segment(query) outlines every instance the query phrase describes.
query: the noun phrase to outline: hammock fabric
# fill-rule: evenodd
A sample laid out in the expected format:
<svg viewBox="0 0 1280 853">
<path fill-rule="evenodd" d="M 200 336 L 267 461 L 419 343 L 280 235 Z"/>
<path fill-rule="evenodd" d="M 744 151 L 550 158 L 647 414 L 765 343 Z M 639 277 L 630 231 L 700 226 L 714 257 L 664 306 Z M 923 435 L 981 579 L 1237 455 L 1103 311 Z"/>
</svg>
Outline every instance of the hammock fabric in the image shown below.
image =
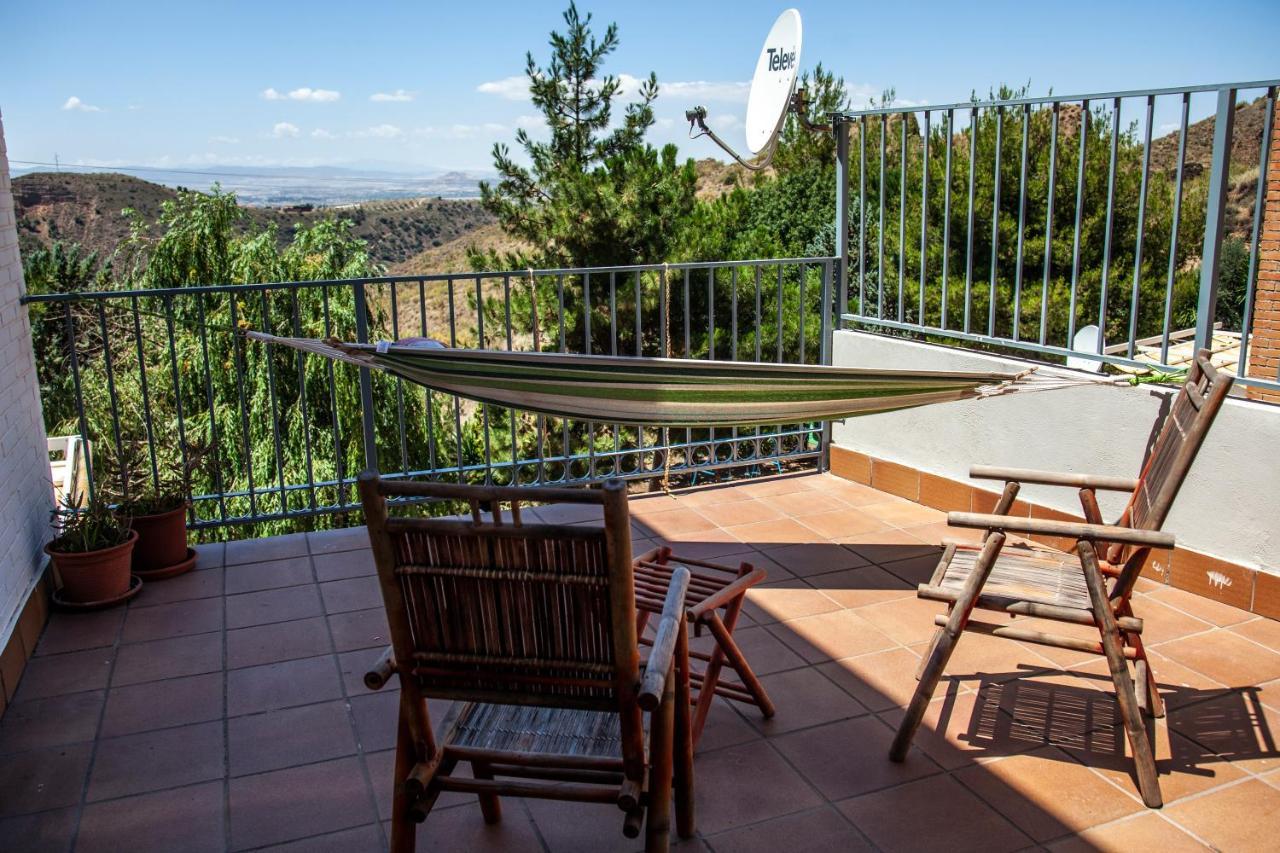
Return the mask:
<svg viewBox="0 0 1280 853">
<path fill-rule="evenodd" d="M 482 402 L 562 417 L 620 424 L 677 427 L 710 427 L 808 423 L 989 395 L 1014 386 L 1023 373 L 919 371 L 720 361 L 461 349 L 443 347 L 433 342 L 361 344 L 275 336 L 249 330 L 247 337 L 390 373 L 419 385 Z"/>
</svg>

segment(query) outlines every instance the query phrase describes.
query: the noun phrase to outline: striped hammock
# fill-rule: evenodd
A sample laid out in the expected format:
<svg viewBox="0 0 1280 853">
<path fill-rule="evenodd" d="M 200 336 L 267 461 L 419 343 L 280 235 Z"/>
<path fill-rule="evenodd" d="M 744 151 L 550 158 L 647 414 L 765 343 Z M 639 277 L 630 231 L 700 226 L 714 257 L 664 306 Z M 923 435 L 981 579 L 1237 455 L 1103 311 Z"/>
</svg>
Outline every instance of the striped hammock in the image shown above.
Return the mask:
<svg viewBox="0 0 1280 853">
<path fill-rule="evenodd" d="M 848 368 L 787 364 L 460 349 L 421 340 L 368 344 L 276 336 L 249 330 L 249 339 L 288 347 L 365 367 L 379 369 L 425 387 L 486 403 L 567 418 L 632 425 L 679 427 L 712 427 L 810 423 L 987 395 L 1012 387 L 1024 374 Z"/>
</svg>

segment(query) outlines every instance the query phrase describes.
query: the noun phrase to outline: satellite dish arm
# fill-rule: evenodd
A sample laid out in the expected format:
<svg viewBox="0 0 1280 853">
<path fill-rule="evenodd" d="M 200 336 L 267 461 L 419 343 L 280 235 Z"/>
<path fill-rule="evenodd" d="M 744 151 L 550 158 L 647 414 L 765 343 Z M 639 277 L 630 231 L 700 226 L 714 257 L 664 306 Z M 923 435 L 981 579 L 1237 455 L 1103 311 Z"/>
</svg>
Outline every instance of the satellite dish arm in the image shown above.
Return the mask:
<svg viewBox="0 0 1280 853">
<path fill-rule="evenodd" d="M 752 162 L 744 159 L 716 134 L 706 123 L 707 112 L 705 108 L 700 106 L 686 111 L 685 117 L 690 123 L 690 138 L 696 139 L 702 136 L 707 136 L 733 158 L 738 164 L 751 171 L 762 171 L 770 165 L 777 147 L 779 133 L 775 131 L 763 160 Z M 779 122 L 779 131 L 786 115 L 785 111 Z M 697 133 L 693 132 L 695 128 L 699 129 Z"/>
<path fill-rule="evenodd" d="M 789 111 L 795 114 L 800 125 L 805 129 L 811 132 L 825 133 L 832 131 L 832 124 L 815 124 L 809 120 L 809 103 L 807 90 L 801 86 L 792 94 L 789 106 Z"/>
</svg>

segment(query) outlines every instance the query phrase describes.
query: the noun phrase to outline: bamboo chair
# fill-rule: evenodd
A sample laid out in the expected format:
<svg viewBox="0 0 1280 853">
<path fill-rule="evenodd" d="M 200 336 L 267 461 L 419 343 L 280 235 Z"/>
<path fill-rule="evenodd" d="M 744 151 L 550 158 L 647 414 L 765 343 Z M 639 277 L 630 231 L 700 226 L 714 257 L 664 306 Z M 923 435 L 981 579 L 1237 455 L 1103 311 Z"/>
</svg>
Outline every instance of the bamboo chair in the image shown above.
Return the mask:
<svg viewBox="0 0 1280 853">
<path fill-rule="evenodd" d="M 676 567 L 683 565 L 692 572 L 686 603 L 686 617 L 698 635 L 704 626 L 711 632 L 716 644 L 710 653 L 690 651 L 691 679 L 693 690 L 693 739 L 696 744 L 705 725 L 715 695 L 758 707 L 766 720 L 774 715 L 775 708 L 763 685 L 753 671 L 733 637 L 733 632 L 749 589 L 767 579 L 767 571 L 742 561 L 736 569 L 672 554 L 671 548 L 663 546 L 645 553 L 635 560 L 638 616 L 637 631 L 641 643 L 650 644 L 654 641 L 644 634 L 651 618 L 660 615 L 667 590 Z M 725 667 L 736 673 L 737 682 L 721 679 Z"/>
<path fill-rule="evenodd" d="M 396 853 L 414 850 L 416 824 L 425 820 L 442 791 L 477 793 L 485 822 L 499 821 L 501 795 L 613 804 L 622 811 L 623 834 L 635 838 L 644 825 L 647 851 L 668 850 L 673 787 L 678 835 L 689 838 L 694 832 L 690 693 L 684 599 L 689 581 L 688 569 L 675 570 L 646 668 L 640 668 L 627 499 L 623 484 L 613 480 L 596 490 L 485 487 L 381 480 L 375 472 L 363 473 L 359 485 L 393 643 L 364 680 L 374 690 L 399 674 L 401 687 L 390 848 Z M 604 527 L 524 524 L 520 505 L 527 500 L 601 505 Z M 389 517 L 388 497 L 464 500 L 472 507 L 470 520 Z M 426 705 L 427 697 L 456 700 L 437 741 Z M 470 763 L 473 779 L 453 774 L 458 762 Z"/>
<path fill-rule="evenodd" d="M 1172 549 L 1175 537 L 1160 530 L 1200 447 L 1234 380 L 1212 366 L 1207 349 L 1197 356 L 1160 429 L 1138 479 L 978 466 L 970 470 L 973 477 L 1007 482 L 993 514 L 949 513 L 949 525 L 987 530 L 981 546 L 947 542 L 931 581 L 919 587 L 919 597 L 948 603 L 949 613 L 935 618 L 938 630 L 916 676 L 919 682 L 889 753 L 892 761 L 904 760 L 943 671 L 964 630 L 1106 656 L 1134 760 L 1139 788 L 1146 806 L 1157 808 L 1163 804 L 1154 759 L 1142 713 L 1163 717 L 1163 705 L 1142 640 L 1142 620 L 1133 615 L 1130 595 L 1152 548 Z M 1085 524 L 1007 516 L 1023 482 L 1079 488 Z M 1100 634 L 1097 642 L 1021 628 L 969 621 L 974 608 L 1096 627 Z M 1075 538 L 1074 553 L 1005 546 L 1008 533 L 1039 534 Z M 1130 493 L 1129 502 L 1115 525 L 1104 524 L 1096 498 L 1099 489 Z"/>
</svg>

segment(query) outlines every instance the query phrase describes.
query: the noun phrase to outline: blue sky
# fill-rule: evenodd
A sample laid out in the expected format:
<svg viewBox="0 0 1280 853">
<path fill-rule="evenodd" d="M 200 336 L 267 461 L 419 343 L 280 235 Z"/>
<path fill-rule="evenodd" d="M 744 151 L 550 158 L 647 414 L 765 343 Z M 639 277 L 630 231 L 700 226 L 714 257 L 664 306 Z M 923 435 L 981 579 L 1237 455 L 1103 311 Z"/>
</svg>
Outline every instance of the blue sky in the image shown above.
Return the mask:
<svg viewBox="0 0 1280 853">
<path fill-rule="evenodd" d="M 197 168 L 214 164 L 267 166 L 341 164 L 422 169 L 487 169 L 493 141 L 512 141 L 516 127 L 538 124 L 519 84 L 526 49 L 545 61 L 547 33 L 560 24 L 561 3 L 451 2 L 149 2 L 77 3 L 13 0 L 0 9 L 0 24 L 7 36 L 0 99 L 11 160 L 117 165 L 136 164 Z M 1001 83 L 1031 83 L 1032 94 L 1090 92 L 1278 77 L 1274 2 L 1124 2 L 862 3 L 845 1 L 799 3 L 805 22 L 804 69 L 820 60 L 846 78 L 858 104 L 886 87 L 895 86 L 900 101 L 935 104 L 957 101 Z M 705 140 L 687 141 L 683 109 L 702 102 L 731 141 L 740 139 L 746 87 L 761 40 L 783 3 L 583 2 L 599 24 L 618 22 L 622 45 L 606 66 L 611 73 L 642 76 L 653 70 L 668 88 L 658 100 L 653 142 L 679 142 L 683 156 L 712 156 L 716 150 Z"/>
</svg>

